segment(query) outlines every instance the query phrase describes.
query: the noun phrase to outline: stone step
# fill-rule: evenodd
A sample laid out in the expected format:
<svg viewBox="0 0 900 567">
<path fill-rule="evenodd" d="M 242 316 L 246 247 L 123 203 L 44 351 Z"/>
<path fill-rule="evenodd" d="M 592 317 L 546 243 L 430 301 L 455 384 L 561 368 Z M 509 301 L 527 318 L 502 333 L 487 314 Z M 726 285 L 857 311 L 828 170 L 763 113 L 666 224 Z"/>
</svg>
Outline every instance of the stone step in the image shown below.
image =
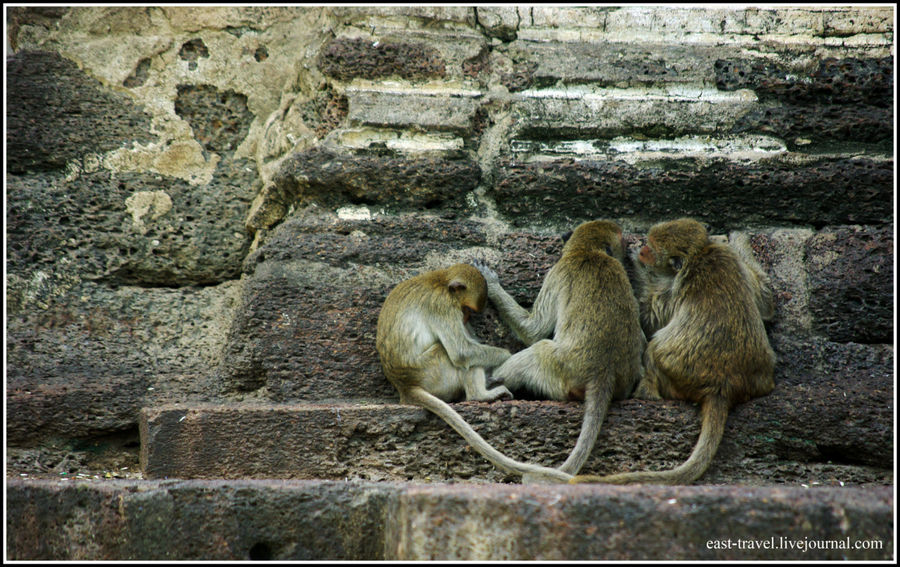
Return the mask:
<svg viewBox="0 0 900 567">
<path fill-rule="evenodd" d="M 424 485 L 409 483 L 256 480 L 63 482 L 7 479 L 7 555 L 13 560 L 493 560 L 890 560 L 893 556 L 893 487 L 802 487 L 539 485 Z"/>
<path fill-rule="evenodd" d="M 437 482 L 520 482 L 520 477 L 496 469 L 438 417 L 419 407 L 387 403 L 168 405 L 143 409 L 140 420 L 141 464 L 146 479 L 273 478 Z M 890 484 L 893 478 L 890 431 L 855 408 L 874 408 L 872 400 L 847 400 L 841 411 L 826 411 L 814 404 L 803 404 L 806 398 L 819 399 L 820 393 L 808 390 L 784 391 L 739 406 L 731 414 L 720 449 L 702 483 Z M 701 429 L 696 408 L 685 402 L 626 400 L 613 404 L 592 455 L 582 470 L 594 473 L 670 468 L 687 459 Z M 464 402 L 453 406 L 492 446 L 514 459 L 555 467 L 561 465 L 575 444 L 584 411 L 581 403 L 518 400 L 494 403 Z"/>
</svg>

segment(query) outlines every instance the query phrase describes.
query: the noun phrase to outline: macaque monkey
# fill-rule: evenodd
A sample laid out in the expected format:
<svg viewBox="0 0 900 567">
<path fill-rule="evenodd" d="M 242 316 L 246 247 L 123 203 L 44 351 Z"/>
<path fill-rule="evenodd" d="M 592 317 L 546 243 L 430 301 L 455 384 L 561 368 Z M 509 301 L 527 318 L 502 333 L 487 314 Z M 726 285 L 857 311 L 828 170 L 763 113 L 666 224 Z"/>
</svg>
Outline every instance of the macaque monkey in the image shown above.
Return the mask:
<svg viewBox="0 0 900 567">
<path fill-rule="evenodd" d="M 485 279 L 474 266 L 458 263 L 449 268 L 427 272 L 400 283 L 389 293 L 379 314 L 376 336 L 376 346 L 385 375 L 400 393 L 401 403 L 410 403 L 426 408 L 441 417 L 481 454 L 502 470 L 523 475 L 532 474 L 562 482 L 569 480 L 572 476 L 550 468 L 518 462 L 505 456 L 490 445 L 447 403 L 464 393 L 466 400 L 489 401 L 513 397 L 503 385 L 487 390 L 485 368 L 497 367 L 511 356 L 506 349 L 481 344 L 471 335 L 467 326 L 470 315 L 483 309 L 487 300 Z"/>
<path fill-rule="evenodd" d="M 513 355 L 493 372 L 493 377 L 512 390 L 523 387 L 540 396 L 555 400 L 585 399 L 585 410 L 581 431 L 574 449 L 559 470 L 576 475 L 590 455 L 612 400 L 628 397 L 642 376 L 641 359 L 646 340 L 640 328 L 638 306 L 623 264 L 625 247 L 620 226 L 608 221 L 590 221 L 578 226 L 565 243 L 560 260 L 548 272 L 530 312 L 520 306 L 501 286 L 494 271 L 479 265 L 487 280 L 489 297 L 513 332 L 528 348 Z"/>
<path fill-rule="evenodd" d="M 767 394 L 774 388 L 773 373 L 775 357 L 768 341 L 763 321 L 774 316 L 773 298 L 768 278 L 754 259 L 745 236 L 734 235 L 733 246 L 710 241 L 704 226 L 690 218 L 656 224 L 649 231 L 646 244 L 639 252 L 640 303 L 642 310 L 642 326 L 651 338 L 644 357 L 646 372 L 635 393 L 635 397 L 653 399 L 679 399 L 700 403 L 702 427 L 696 446 L 686 462 L 672 470 L 623 473 L 604 476 L 577 476 L 571 482 L 685 484 L 700 478 L 710 465 L 720 443 L 729 411 L 734 405 Z"/>
</svg>

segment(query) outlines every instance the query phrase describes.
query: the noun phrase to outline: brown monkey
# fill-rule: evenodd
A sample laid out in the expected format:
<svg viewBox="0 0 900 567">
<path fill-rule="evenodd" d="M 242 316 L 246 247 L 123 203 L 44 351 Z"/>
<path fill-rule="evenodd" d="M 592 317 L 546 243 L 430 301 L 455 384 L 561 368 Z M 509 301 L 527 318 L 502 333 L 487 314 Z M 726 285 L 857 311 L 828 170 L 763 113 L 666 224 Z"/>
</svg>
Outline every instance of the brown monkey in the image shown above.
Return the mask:
<svg viewBox="0 0 900 567">
<path fill-rule="evenodd" d="M 673 469 L 664 471 L 624 473 L 605 476 L 577 476 L 571 482 L 599 482 L 621 484 L 636 482 L 671 484 L 690 483 L 702 476 L 712 461 L 722 437 L 728 413 L 734 405 L 769 393 L 774 388 L 773 373 L 775 357 L 767 338 L 762 318 L 773 315 L 772 295 L 767 278 L 753 258 L 743 239 L 735 237 L 735 247 L 710 241 L 704 226 L 690 218 L 656 224 L 649 232 L 647 242 L 637 257 L 646 271 L 640 299 L 644 327 L 651 337 L 644 358 L 646 372 L 635 393 L 635 397 L 679 399 L 701 403 L 702 429 L 697 443 L 688 461 Z"/>
<path fill-rule="evenodd" d="M 521 341 L 530 346 L 512 356 L 493 372 L 510 389 L 524 387 L 539 395 L 556 400 L 585 399 L 585 411 L 581 431 L 574 449 L 559 470 L 575 475 L 590 455 L 612 400 L 626 398 L 641 378 L 641 358 L 646 341 L 639 325 L 638 305 L 624 267 L 624 244 L 620 227 L 611 221 L 590 221 L 578 226 L 565 243 L 560 259 L 547 274 L 530 313 L 519 305 L 500 285 L 496 273 L 480 265 L 488 283 L 488 295 L 503 319 Z"/>
<path fill-rule="evenodd" d="M 634 269 L 635 290 L 639 298 L 642 327 L 647 337 L 651 337 L 671 319 L 671 312 L 675 305 L 671 298 L 673 274 L 666 270 L 655 270 L 652 264 L 647 265 L 638 254 Z M 745 233 L 733 232 L 729 243 L 741 261 L 741 267 L 748 283 L 754 289 L 752 293 L 763 321 L 770 321 L 774 316 L 774 298 L 769 278 L 756 261 L 751 250 L 748 237 Z M 696 238 L 702 238 L 700 230 L 705 234 L 705 226 L 695 223 L 685 230 L 696 231 Z M 727 242 L 726 238 L 719 237 L 722 243 Z M 709 237 L 711 243 L 714 238 Z"/>
<path fill-rule="evenodd" d="M 524 475 L 530 473 L 560 481 L 567 481 L 571 476 L 550 468 L 518 462 L 503 455 L 477 434 L 461 416 L 446 403 L 464 393 L 467 400 L 489 401 L 513 397 L 505 386 L 499 386 L 487 391 L 485 384 L 485 368 L 496 367 L 511 356 L 506 349 L 483 345 L 473 338 L 467 327 L 470 315 L 483 309 L 487 300 L 485 279 L 474 266 L 457 264 L 448 268 L 425 273 L 400 283 L 388 294 L 377 320 L 376 345 L 385 375 L 400 393 L 401 402 L 416 404 L 433 412 L 443 419 L 480 453 L 502 470 Z"/>
</svg>

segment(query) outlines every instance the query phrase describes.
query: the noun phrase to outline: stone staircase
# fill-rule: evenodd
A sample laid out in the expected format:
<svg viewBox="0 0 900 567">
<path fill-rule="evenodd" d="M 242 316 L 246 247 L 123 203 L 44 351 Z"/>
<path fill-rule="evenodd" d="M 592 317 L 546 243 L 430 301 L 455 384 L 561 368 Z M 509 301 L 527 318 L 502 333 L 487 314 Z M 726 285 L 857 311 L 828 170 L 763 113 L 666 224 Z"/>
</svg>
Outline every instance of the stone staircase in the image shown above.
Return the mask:
<svg viewBox="0 0 900 567">
<path fill-rule="evenodd" d="M 771 395 L 739 406 L 732 414 L 714 464 L 696 486 L 521 485 L 517 477 L 495 469 L 437 417 L 421 409 L 384 400 L 278 404 L 258 402 L 171 404 L 142 409 L 140 420 L 140 458 L 143 480 L 7 480 L 8 504 L 15 520 L 8 520 L 8 554 L 14 559 L 257 560 L 695 560 L 702 559 L 785 560 L 890 559 L 894 552 L 892 455 L 886 448 L 890 413 L 856 411 L 880 406 L 891 385 L 868 387 L 864 396 L 849 398 L 842 411 L 825 412 L 810 401 L 837 407 L 843 397 L 826 379 L 800 387 L 782 381 Z M 628 400 L 614 403 L 586 470 L 591 472 L 670 467 L 687 457 L 700 429 L 695 407 L 684 402 Z M 516 400 L 496 403 L 462 402 L 454 406 L 485 438 L 511 457 L 552 466 L 563 462 L 581 426 L 581 403 Z"/>
<path fill-rule="evenodd" d="M 152 7 L 21 8 L 10 12 L 9 103 L 6 417 L 6 560 L 894 560 L 894 210 L 894 7 L 551 7 L 547 6 L 261 7 Z M 526 485 L 490 465 L 435 415 L 402 404 L 381 372 L 374 346 L 375 320 L 388 289 L 415 273 L 474 258 L 488 260 L 515 299 L 529 304 L 562 247 L 559 235 L 588 217 L 617 219 L 633 247 L 652 223 L 688 214 L 707 222 L 719 236 L 744 229 L 775 290 L 777 316 L 767 332 L 778 357 L 774 392 L 733 409 L 712 468 L 693 486 Z M 626 400 L 614 403 L 585 472 L 670 468 L 686 459 L 700 431 L 696 408 L 683 402 Z M 457 410 L 496 448 L 519 460 L 558 467 L 579 434 L 582 404 L 518 399 L 499 403 L 456 403 Z M 520 347 L 490 307 L 473 322 L 482 341 L 517 351 Z"/>
</svg>

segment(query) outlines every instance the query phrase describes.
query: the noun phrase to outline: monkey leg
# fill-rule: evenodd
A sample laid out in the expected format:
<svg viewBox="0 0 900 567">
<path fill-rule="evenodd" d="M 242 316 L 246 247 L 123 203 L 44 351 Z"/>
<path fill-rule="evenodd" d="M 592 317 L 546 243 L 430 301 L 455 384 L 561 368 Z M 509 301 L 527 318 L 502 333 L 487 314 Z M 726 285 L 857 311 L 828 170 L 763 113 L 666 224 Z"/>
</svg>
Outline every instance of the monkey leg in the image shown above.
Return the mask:
<svg viewBox="0 0 900 567">
<path fill-rule="evenodd" d="M 466 375 L 468 371 L 455 366 L 440 346 L 429 350 L 427 361 L 423 356 L 422 377 L 419 385 L 428 392 L 446 402 L 459 399 L 463 393 L 468 394 L 468 383 Z"/>
<path fill-rule="evenodd" d="M 513 396 L 507 387 L 500 385 L 488 390 L 486 387 L 486 377 L 485 370 L 481 367 L 475 367 L 467 370 L 459 370 L 460 375 L 466 395 L 466 400 L 471 401 L 480 401 L 491 402 L 499 399 L 508 400 L 513 399 Z"/>
<path fill-rule="evenodd" d="M 569 393 L 569 386 L 559 377 L 564 376 L 563 366 L 557 352 L 556 344 L 552 340 L 544 339 L 513 355 L 493 372 L 494 378 L 500 380 L 509 389 L 513 391 L 524 388 L 539 396 L 549 399 L 560 401 L 567 401 Z"/>
<path fill-rule="evenodd" d="M 632 395 L 632 397 L 636 399 L 653 400 L 661 400 L 662 397 L 659 393 L 657 388 L 654 383 L 649 381 L 644 377 L 638 384 Z"/>
<path fill-rule="evenodd" d="M 462 368 L 455 366 L 442 348 L 432 350 L 429 354 L 426 367 L 422 369 L 422 379 L 419 385 L 428 392 L 446 402 L 457 400 L 464 394 L 467 401 L 494 401 L 500 399 L 513 399 L 512 393 L 504 386 L 500 385 L 490 389 L 486 388 L 486 374 L 484 368 L 480 367 Z"/>
<path fill-rule="evenodd" d="M 644 354 L 644 372 L 631 397 L 638 399 L 655 400 L 663 399 L 660 389 L 661 385 L 665 386 L 668 381 L 668 377 L 662 372 L 657 363 L 653 350 L 658 343 L 651 342 Z"/>
</svg>

